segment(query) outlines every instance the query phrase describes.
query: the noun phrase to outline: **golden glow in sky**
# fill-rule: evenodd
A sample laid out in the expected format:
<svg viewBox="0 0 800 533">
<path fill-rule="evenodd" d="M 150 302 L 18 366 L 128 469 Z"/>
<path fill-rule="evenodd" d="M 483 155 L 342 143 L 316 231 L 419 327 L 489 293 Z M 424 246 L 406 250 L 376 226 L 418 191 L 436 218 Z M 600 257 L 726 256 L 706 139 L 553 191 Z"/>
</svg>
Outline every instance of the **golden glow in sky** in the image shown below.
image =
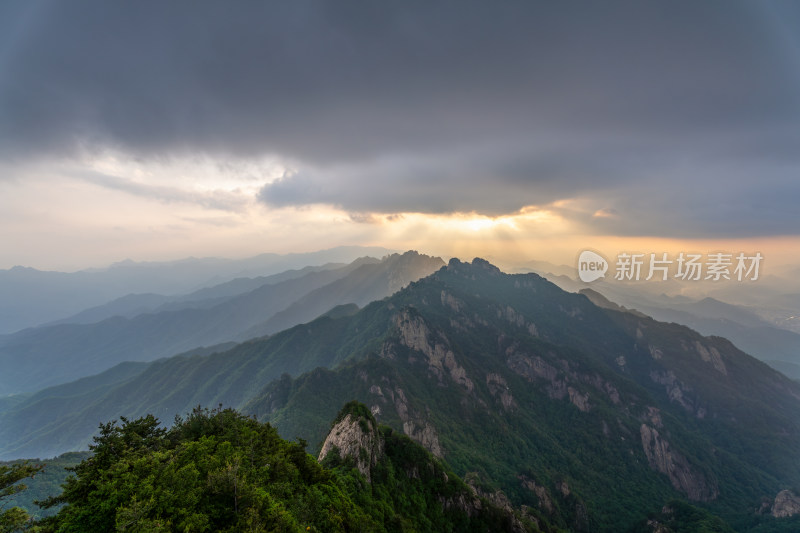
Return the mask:
<svg viewBox="0 0 800 533">
<path fill-rule="evenodd" d="M 254 3 L 234 9 L 213 1 L 182 11 L 167 3 L 99 3 L 96 9 L 78 9 L 70 2 L 22 2 L 9 4 L 0 22 L 0 269 L 18 265 L 65 270 L 107 265 L 118 260 L 171 260 L 191 256 L 242 257 L 268 252 L 302 252 L 344 245 L 367 245 L 465 258 L 483 256 L 501 264 L 540 260 L 571 264 L 581 249 L 590 248 L 611 255 L 624 251 L 737 250 L 770 252 L 765 263 L 799 261 L 797 202 L 800 196 L 798 41 L 793 37 L 800 12 L 788 3 L 733 2 L 716 12 L 704 3 L 586 3 L 579 15 L 563 2 L 476 3 L 453 17 L 451 11 L 408 2 L 394 9 L 361 10 L 353 17 L 296 3 Z"/>
<path fill-rule="evenodd" d="M 0 229 L 0 235 L 7 248 L 0 256 L 0 269 L 20 264 L 42 269 L 70 270 L 105 265 L 128 258 L 139 260 L 172 260 L 190 256 L 244 257 L 266 252 L 286 253 L 311 251 L 343 245 L 375 245 L 398 250 L 415 249 L 429 254 L 466 259 L 479 256 L 510 267 L 536 259 L 571 265 L 580 251 L 589 247 L 611 256 L 623 251 L 678 253 L 682 251 L 760 251 L 767 256 L 766 266 L 800 261 L 798 238 L 695 240 L 599 235 L 586 220 L 616 216 L 596 209 L 583 198 L 565 199 L 543 206 L 528 206 L 514 213 L 497 216 L 469 213 L 433 214 L 413 212 L 391 213 L 351 213 L 335 206 L 319 204 L 300 207 L 268 207 L 256 199 L 260 187 L 283 176 L 289 168 L 276 158 L 230 163 L 199 157 L 144 162 L 106 153 L 87 158 L 82 165 L 61 164 L 29 169 L 25 180 L 0 182 L 0 206 L 7 221 Z"/>
</svg>

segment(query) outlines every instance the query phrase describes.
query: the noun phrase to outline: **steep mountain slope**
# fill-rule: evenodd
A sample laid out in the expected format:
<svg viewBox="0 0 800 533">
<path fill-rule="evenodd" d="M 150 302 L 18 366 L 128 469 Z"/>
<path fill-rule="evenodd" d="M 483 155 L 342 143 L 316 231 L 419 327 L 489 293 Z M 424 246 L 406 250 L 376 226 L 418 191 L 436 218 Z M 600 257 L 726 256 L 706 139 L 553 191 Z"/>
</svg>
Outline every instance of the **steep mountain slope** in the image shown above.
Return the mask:
<svg viewBox="0 0 800 533">
<path fill-rule="evenodd" d="M 138 375 L 105 391 L 90 391 L 71 397 L 64 397 L 45 390 L 0 414 L 0 459 L 53 456 L 65 451 L 85 448 L 100 422 L 121 416 L 134 417 L 151 413 L 166 421 L 199 405 L 214 405 L 239 406 L 257 394 L 260 389 L 284 373 L 299 374 L 321 366 L 334 366 L 349 357 L 363 355 L 375 348 L 373 337 L 378 334 L 371 316 L 361 313 L 336 320 L 326 316 L 309 324 L 298 326 L 265 339 L 256 339 L 242 343 L 229 350 L 206 356 L 194 355 L 173 357 L 151 363 Z"/>
<path fill-rule="evenodd" d="M 712 335 L 724 337 L 732 341 L 739 348 L 777 369 L 793 379 L 800 379 L 800 334 L 776 327 L 748 309 L 711 298 L 707 298 L 697 301 L 686 298 L 671 298 L 663 295 L 659 297 L 637 295 L 629 289 L 611 288 L 605 284 L 603 291 L 614 295 L 615 301 L 645 313 L 657 320 L 667 322 L 674 322 L 685 325 L 705 335 Z M 588 291 L 599 294 L 595 289 L 584 289 L 580 292 Z"/>
<path fill-rule="evenodd" d="M 521 532 L 535 530 L 547 531 L 551 529 L 543 517 L 527 508 L 515 511 L 506 501 L 499 504 L 479 495 L 475 487 L 461 481 L 444 462 L 436 458 L 407 436 L 379 424 L 365 405 L 352 401 L 343 407 L 332 424 L 319 455 L 320 463 L 342 474 L 363 477 L 371 490 L 361 492 L 358 499 L 371 507 L 382 500 L 392 502 L 400 515 L 421 523 L 417 528 L 438 531 L 448 530 L 448 515 L 461 515 L 461 523 L 454 530 Z M 437 494 L 435 498 L 427 497 L 431 493 Z"/>
<path fill-rule="evenodd" d="M 244 339 L 275 333 L 299 323 L 307 322 L 321 315 L 335 306 L 345 303 L 354 303 L 360 307 L 394 293 L 412 281 L 422 278 L 444 266 L 444 262 L 440 258 L 421 255 L 415 252 L 409 252 L 402 255 L 396 255 L 389 258 L 390 265 L 362 265 L 350 275 L 310 292 L 282 311 L 277 313 L 263 323 L 248 330 L 240 337 Z"/>
<path fill-rule="evenodd" d="M 248 341 L 227 352 L 228 347 L 211 350 L 225 353 L 201 358 L 196 350 L 190 354 L 154 363 L 134 379 L 109 391 L 86 390 L 67 399 L 55 389 L 42 391 L 22 402 L 13 402 L 5 412 L 0 411 L 0 456 L 12 458 L 23 456 L 50 456 L 88 444 L 90 436 L 99 422 L 121 416 L 139 416 L 149 412 L 169 420 L 176 414 L 186 412 L 198 404 L 213 405 L 219 402 L 235 406 L 284 372 L 301 373 L 321 365 L 328 366 L 344 359 L 354 347 L 369 340 L 362 332 L 348 339 L 349 330 L 340 331 L 334 320 L 329 316 L 315 328 L 316 335 L 310 338 L 305 329 L 287 331 L 273 339 Z M 199 310 L 185 310 L 180 325 L 186 324 L 186 329 L 175 327 L 170 314 L 146 315 L 130 322 L 146 321 L 159 331 L 170 325 L 175 350 L 190 343 L 183 335 L 210 343 L 223 325 L 251 324 L 263 314 L 267 306 L 284 305 L 283 296 L 291 297 L 298 284 L 307 291 L 317 286 L 305 277 L 273 286 L 266 286 L 206 312 Z M 361 261 L 348 267 L 350 272 L 337 287 L 346 287 L 346 291 L 333 290 L 328 303 L 352 297 L 361 300 L 362 285 L 366 294 L 387 294 L 396 284 L 405 285 L 423 273 L 429 273 L 444 263 L 440 259 L 408 252 L 385 257 L 382 262 Z M 122 337 L 109 334 L 108 343 L 111 348 L 121 350 Z M 136 341 L 154 343 L 137 329 Z M 105 363 L 115 352 L 102 351 Z M 261 314 L 253 312 L 254 305 L 262 305 Z M 31 372 L 45 372 L 31 363 Z M 331 276 L 334 272 L 323 272 L 313 276 Z M 343 337 L 346 347 L 334 345 Z M 88 340 L 96 343 L 102 339 L 89 336 Z M 336 314 L 352 315 L 341 308 Z M 266 353 L 272 354 L 265 362 L 262 356 Z M 42 379 L 64 379 L 62 375 Z M 309 350 L 307 354 L 297 354 L 298 350 Z M 192 323 L 191 317 L 204 319 Z"/>
<path fill-rule="evenodd" d="M 286 438 L 302 437 L 319 450 L 339 406 L 354 398 L 368 405 L 379 421 L 411 437 L 448 464 L 490 500 L 533 507 L 557 525 L 577 531 L 623 531 L 634 527 L 677 497 L 722 517 L 739 530 L 760 527 L 771 520 L 797 527 L 800 517 L 774 518 L 768 515 L 781 491 L 800 487 L 800 386 L 718 337 L 705 337 L 683 326 L 660 323 L 642 315 L 599 308 L 582 295 L 567 293 L 535 274 L 507 275 L 478 258 L 470 264 L 452 260 L 447 267 L 354 314 L 322 318 L 215 355 L 173 358 L 151 364 L 145 371 L 96 397 L 82 399 L 82 410 L 54 397 L 18 406 L 0 415 L 0 440 L 5 458 L 53 454 L 85 439 L 99 421 L 151 412 L 166 419 L 197 404 L 238 406 L 275 424 Z"/>
<path fill-rule="evenodd" d="M 357 258 L 370 255 L 380 257 L 393 252 L 384 248 L 351 246 L 306 253 L 288 254 L 263 254 L 245 259 L 195 258 L 166 262 L 143 262 L 123 261 L 103 269 L 89 269 L 71 273 L 44 271 L 19 266 L 8 270 L 0 270 L 0 334 L 9 333 L 61 319 L 93 306 L 101 305 L 124 295 L 134 293 L 180 294 L 200 288 L 219 284 L 236 278 L 264 276 L 312 265 L 331 263 L 349 263 Z"/>
<path fill-rule="evenodd" d="M 17 393 L 65 382 L 102 371 L 122 361 L 150 361 L 182 352 L 198 346 L 211 345 L 230 340 L 239 332 L 283 309 L 308 292 L 343 277 L 362 264 L 361 260 L 345 268 L 308 274 L 302 277 L 275 284 L 266 284 L 252 291 L 225 300 L 207 309 L 187 309 L 143 314 L 132 318 L 114 317 L 92 324 L 66 324 L 30 329 L 0 338 L 0 366 L 5 370 L 0 377 L 0 394 Z"/>
<path fill-rule="evenodd" d="M 265 285 L 270 285 L 302 277 L 311 273 L 342 268 L 348 265 L 339 263 L 330 263 L 320 266 L 312 266 L 291 270 L 268 276 L 261 276 L 253 278 L 237 278 L 227 282 L 193 291 L 187 294 L 169 296 L 158 294 L 129 294 L 102 305 L 87 309 L 74 315 L 45 325 L 70 324 L 92 324 L 113 317 L 132 318 L 140 314 L 167 311 L 176 311 L 189 308 L 210 308 L 232 297 L 255 290 Z"/>
<path fill-rule="evenodd" d="M 285 309 L 312 291 L 323 289 L 316 305 L 306 299 L 298 311 L 282 317 L 286 327 L 312 319 L 336 305 L 354 302 L 365 303 L 373 299 L 387 296 L 402 286 L 434 271 L 443 264 L 442 260 L 409 252 L 403 255 L 395 254 L 382 259 L 362 258 L 342 268 L 314 272 L 278 283 L 266 284 L 246 293 L 227 298 L 196 301 L 194 307 L 143 314 L 129 319 L 118 317 L 87 325 L 67 324 L 31 329 L 0 338 L 0 366 L 5 369 L 0 379 L 0 395 L 30 391 L 100 372 L 122 361 L 150 361 L 201 346 L 208 346 L 236 339 L 245 340 L 264 333 L 244 333 L 275 314 Z"/>
<path fill-rule="evenodd" d="M 324 467 L 304 451 L 304 444 L 281 440 L 274 428 L 229 410 L 196 410 L 168 431 L 158 427 L 158 421 L 151 416 L 118 424 L 105 424 L 93 447 L 94 455 L 74 468 L 75 476 L 66 481 L 63 495 L 51 503 L 66 503 L 59 513 L 36 524 L 44 531 L 137 531 L 148 532 L 223 531 L 245 531 L 404 532 L 522 532 L 551 531 L 544 521 L 523 517 L 479 497 L 452 471 L 411 440 L 377 424 L 368 412 L 363 417 L 349 405 L 341 416 L 357 425 L 349 435 L 371 438 L 379 447 L 371 457 L 369 477 L 351 467 L 352 457 L 332 449 Z M 336 442 L 343 444 L 348 440 L 340 435 Z"/>
<path fill-rule="evenodd" d="M 771 502 L 782 489 L 797 486 L 800 476 L 800 387 L 721 338 L 707 338 L 676 324 L 664 324 L 634 314 L 598 309 L 582 296 L 563 292 L 536 275 L 507 276 L 478 259 L 471 264 L 456 263 L 392 297 L 386 333 L 372 356 L 333 371 L 319 369 L 294 380 L 286 377 L 271 385 L 245 409 L 274 423 L 287 437 L 300 436 L 319 446 L 325 434 L 325 422 L 339 403 L 351 397 L 367 403 L 380 421 L 401 430 L 450 463 L 460 475 L 473 476 L 492 487 L 500 487 L 513 502 L 536 506 L 567 528 L 590 531 L 620 531 L 633 526 L 677 496 L 712 510 L 738 526 L 772 518 L 754 515 L 764 500 Z M 364 311 L 378 316 L 381 312 L 374 303 Z"/>
</svg>

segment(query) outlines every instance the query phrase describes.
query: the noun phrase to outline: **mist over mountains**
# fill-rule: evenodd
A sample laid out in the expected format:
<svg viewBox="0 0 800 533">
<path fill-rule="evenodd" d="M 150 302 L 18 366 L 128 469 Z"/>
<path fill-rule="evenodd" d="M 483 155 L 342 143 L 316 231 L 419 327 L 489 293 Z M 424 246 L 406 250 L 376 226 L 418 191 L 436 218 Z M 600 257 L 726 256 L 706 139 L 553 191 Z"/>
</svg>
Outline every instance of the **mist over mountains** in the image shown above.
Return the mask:
<svg viewBox="0 0 800 533">
<path fill-rule="evenodd" d="M 339 304 L 355 303 L 361 305 L 386 296 L 412 281 L 432 272 L 443 264 L 441 259 L 409 253 L 387 256 L 382 260 L 364 257 L 342 267 L 333 266 L 314 272 L 297 271 L 288 279 L 286 274 L 273 278 L 241 279 L 164 302 L 156 308 L 130 317 L 114 316 L 89 324 L 61 324 L 30 329 L 0 337 L 0 364 L 4 369 L 0 382 L 0 395 L 27 392 L 101 372 L 123 361 L 150 361 L 196 348 L 260 336 L 313 318 Z M 118 300 L 104 309 L 87 311 L 102 317 L 101 311 L 120 308 Z M 279 312 L 282 327 L 269 325 L 269 319 Z M 310 300 L 302 297 L 324 288 Z"/>
<path fill-rule="evenodd" d="M 277 329 L 282 321 L 296 323 L 269 336 L 193 350 L 151 362 L 126 362 L 79 380 L 0 400 L 0 459 L 54 455 L 86 447 L 100 422 L 154 414 L 165 423 L 199 405 L 232 407 L 274 425 L 286 439 L 301 438 L 317 453 L 339 408 L 353 398 L 364 403 L 380 423 L 406 435 L 452 467 L 482 496 L 509 509 L 535 508 L 545 522 L 574 531 L 632 531 L 674 499 L 688 500 L 692 512 L 709 512 L 738 528 L 772 522 L 785 506 L 778 494 L 800 484 L 800 385 L 718 337 L 706 337 L 686 327 L 659 322 L 638 311 L 629 311 L 595 294 L 567 293 L 537 274 L 505 274 L 485 260 L 448 262 L 410 252 L 302 274 L 224 300 L 229 288 L 210 289 L 209 299 L 224 298 L 214 305 L 154 313 L 162 323 L 174 312 L 195 318 L 219 308 L 224 309 L 197 329 L 215 331 L 211 324 L 250 320 L 250 331 Z M 292 287 L 303 283 L 303 295 L 287 290 L 295 299 L 269 317 L 243 305 L 265 290 L 277 302 L 280 287 Z M 706 302 L 710 311 L 719 312 L 719 304 Z M 234 314 L 241 305 L 251 311 Z M 251 282 L 237 281 L 241 289 Z"/>
<path fill-rule="evenodd" d="M 532 2 L 136 2 L 0 1 L 0 533 L 251 531 L 313 532 L 800 533 L 800 69 L 800 1 Z"/>
<path fill-rule="evenodd" d="M 381 257 L 393 251 L 384 248 L 351 246 L 315 252 L 279 255 L 269 253 L 239 260 L 212 258 L 191 258 L 170 262 L 136 262 L 128 260 L 114 264 L 108 268 L 90 269 L 70 273 L 45 271 L 19 266 L 6 270 L 0 270 L 0 334 L 7 333 L 61 319 L 129 294 L 153 293 L 167 295 L 183 294 L 238 278 L 265 276 L 289 270 L 328 263 L 349 263 L 357 258 L 370 255 Z"/>
<path fill-rule="evenodd" d="M 612 309 L 619 306 L 644 313 L 660 321 L 677 323 L 688 326 L 705 335 L 714 335 L 728 338 L 746 352 L 764 361 L 793 379 L 800 380 L 800 291 L 800 283 L 795 272 L 788 270 L 777 275 L 769 275 L 754 284 L 699 282 L 681 283 L 673 279 L 663 282 L 619 282 L 609 273 L 603 281 L 584 283 L 575 279 L 575 268 L 535 260 L 525 264 L 519 271 L 540 273 L 567 291 L 584 292 L 599 305 L 608 305 L 600 302 L 606 298 L 613 302 Z"/>
</svg>

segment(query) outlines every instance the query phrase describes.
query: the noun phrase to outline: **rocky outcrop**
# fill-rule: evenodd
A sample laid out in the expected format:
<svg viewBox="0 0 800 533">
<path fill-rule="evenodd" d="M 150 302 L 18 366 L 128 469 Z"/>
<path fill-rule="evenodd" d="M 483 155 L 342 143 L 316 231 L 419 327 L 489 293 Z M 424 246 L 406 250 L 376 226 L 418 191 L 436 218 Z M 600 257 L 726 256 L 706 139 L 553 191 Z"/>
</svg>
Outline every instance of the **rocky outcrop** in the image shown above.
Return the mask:
<svg viewBox="0 0 800 533">
<path fill-rule="evenodd" d="M 538 500 L 538 508 L 552 515 L 555 509 L 551 498 L 547 490 L 544 486 L 538 484 L 532 479 L 524 475 L 519 475 L 518 477 L 524 487 L 533 492 L 536 496 Z"/>
<path fill-rule="evenodd" d="M 395 408 L 399 417 L 403 424 L 403 432 L 409 437 L 420 444 L 438 458 L 442 458 L 444 453 L 439 441 L 438 435 L 434 428 L 429 421 L 425 420 L 418 416 L 413 416 L 409 408 L 407 399 L 404 392 L 401 388 L 397 387 L 394 392 L 394 396 Z"/>
<path fill-rule="evenodd" d="M 393 406 L 402 424 L 403 432 L 409 437 L 421 445 L 438 458 L 442 458 L 444 453 L 439 441 L 438 435 L 434 427 L 429 421 L 426 413 L 419 413 L 410 406 L 404 391 L 399 387 L 392 388 L 388 379 L 384 376 L 385 387 L 375 384 L 370 386 L 369 391 L 375 403 L 370 406 L 370 410 L 373 416 L 378 416 L 384 411 L 380 404 L 387 406 Z"/>
<path fill-rule="evenodd" d="M 654 427 L 659 428 L 663 428 L 663 422 L 660 409 L 652 406 L 648 406 L 647 409 L 646 418 Z"/>
<path fill-rule="evenodd" d="M 567 387 L 567 389 L 570 400 L 577 408 L 583 412 L 588 412 L 590 408 L 589 399 L 588 393 L 582 393 L 576 389 L 572 387 Z"/>
<path fill-rule="evenodd" d="M 473 391 L 474 385 L 471 379 L 467 377 L 465 369 L 458 364 L 446 338 L 442 334 L 434 335 L 423 319 L 411 310 L 406 309 L 395 315 L 395 324 L 398 330 L 400 344 L 423 354 L 426 358 L 431 373 L 437 376 L 440 381 L 447 375 L 454 381 L 465 388 L 469 392 Z"/>
<path fill-rule="evenodd" d="M 451 510 L 455 509 L 464 513 L 470 517 L 474 517 L 480 512 L 483 507 L 482 502 L 475 493 L 469 494 L 463 492 L 447 498 L 440 497 L 440 503 L 445 510 Z"/>
<path fill-rule="evenodd" d="M 354 413 L 350 413 L 334 424 L 326 438 L 318 458 L 321 462 L 327 455 L 335 450 L 342 459 L 351 458 L 359 472 L 366 477 L 368 481 L 371 480 L 371 470 L 378 462 L 383 453 L 383 444 L 377 431 L 377 425 L 374 418 L 362 416 Z"/>
<path fill-rule="evenodd" d="M 660 349 L 652 345 L 649 345 L 648 348 L 652 358 L 655 360 L 660 360 L 663 356 L 663 351 Z"/>
<path fill-rule="evenodd" d="M 499 268 L 493 265 L 487 261 L 481 258 L 474 258 L 472 263 L 465 263 L 456 258 L 451 258 L 447 266 L 447 270 L 458 275 L 464 276 L 470 279 L 476 279 L 476 273 L 482 276 L 485 275 L 497 277 L 503 275 Z"/>
<path fill-rule="evenodd" d="M 694 346 L 696 351 L 700 356 L 703 361 L 712 363 L 713 367 L 718 371 L 724 375 L 727 375 L 727 368 L 722 359 L 722 357 L 718 350 L 714 347 L 707 348 L 698 341 L 695 341 Z"/>
<path fill-rule="evenodd" d="M 442 305 L 450 308 L 453 312 L 459 313 L 466 307 L 464 302 L 442 289 L 441 294 L 441 303 Z"/>
<path fill-rule="evenodd" d="M 420 444 L 438 458 L 441 458 L 445 455 L 440 444 L 438 435 L 433 426 L 428 421 L 424 422 L 420 425 L 411 420 L 408 420 L 403 423 L 403 432 L 413 440 Z"/>
<path fill-rule="evenodd" d="M 512 370 L 532 382 L 536 377 L 554 383 L 559 375 L 559 370 L 548 363 L 538 356 L 530 357 L 515 351 L 513 346 L 506 349 L 507 361 L 507 366 Z"/>
<path fill-rule="evenodd" d="M 692 392 L 691 388 L 682 383 L 676 376 L 672 370 L 665 371 L 651 370 L 650 375 L 651 380 L 664 386 L 670 401 L 679 405 L 689 412 L 694 413 L 695 409 L 694 403 L 688 393 Z"/>
<path fill-rule="evenodd" d="M 498 374 L 494 373 L 489 373 L 486 377 L 486 383 L 490 393 L 494 397 L 499 400 L 504 410 L 510 410 L 516 407 L 517 405 L 507 384 L 506 380 Z"/>
<path fill-rule="evenodd" d="M 773 504 L 771 514 L 777 518 L 794 516 L 800 514 L 800 498 L 791 491 L 789 490 L 782 490 L 777 495 Z"/>
<path fill-rule="evenodd" d="M 554 399 L 563 399 L 568 397 L 570 402 L 583 412 L 591 411 L 590 394 L 584 388 L 567 384 L 571 383 L 576 384 L 581 383 L 592 386 L 605 396 L 615 405 L 622 404 L 619 392 L 611 383 L 595 373 L 591 374 L 577 372 L 574 365 L 570 365 L 569 361 L 561 359 L 555 362 L 563 369 L 558 368 L 547 362 L 540 355 L 530 356 L 516 351 L 516 345 L 511 345 L 505 351 L 507 367 L 531 382 L 542 380 L 550 383 L 546 388 L 549 398 Z"/>
<path fill-rule="evenodd" d="M 511 502 L 502 490 L 487 491 L 482 488 L 478 482 L 477 476 L 473 473 L 469 473 L 465 476 L 464 480 L 473 492 L 476 495 L 486 500 L 504 512 L 511 518 L 511 522 L 509 531 L 512 533 L 525 532 L 526 528 L 515 514 L 513 506 Z"/>
<path fill-rule="evenodd" d="M 498 319 L 502 319 L 515 326 L 526 329 L 531 336 L 538 337 L 539 335 L 538 329 L 534 323 L 529 321 L 520 313 L 512 307 L 508 305 L 504 306 L 500 306 L 494 307 Z"/>
<path fill-rule="evenodd" d="M 719 491 L 707 481 L 704 475 L 693 468 L 685 457 L 673 449 L 667 441 L 663 439 L 657 429 L 642 423 L 640 430 L 642 445 L 650 467 L 668 476 L 674 488 L 686 494 L 690 500 L 699 501 L 709 501 L 715 499 Z"/>
</svg>

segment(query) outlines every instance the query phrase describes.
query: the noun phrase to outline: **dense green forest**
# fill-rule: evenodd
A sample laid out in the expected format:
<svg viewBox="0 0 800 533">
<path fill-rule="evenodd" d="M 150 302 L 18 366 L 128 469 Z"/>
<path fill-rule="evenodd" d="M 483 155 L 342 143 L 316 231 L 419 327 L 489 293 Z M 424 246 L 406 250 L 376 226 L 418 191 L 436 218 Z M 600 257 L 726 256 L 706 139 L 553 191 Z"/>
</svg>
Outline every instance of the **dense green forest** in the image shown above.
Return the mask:
<svg viewBox="0 0 800 533">
<path fill-rule="evenodd" d="M 19 528 L 40 532 L 286 531 L 541 531 L 551 530 L 535 516 L 522 517 L 480 498 L 440 460 L 405 436 L 377 423 L 364 405 L 352 404 L 345 407 L 354 413 L 365 413 L 380 434 L 385 452 L 376 462 L 370 482 L 355 468 L 352 458 L 331 454 L 322 465 L 305 451 L 306 443 L 284 441 L 273 427 L 228 409 L 197 409 L 185 418 L 179 418 L 171 429 L 164 429 L 154 416 L 103 424 L 92 446 L 92 454 L 68 469 L 74 474 L 65 481 L 63 493 L 42 503 L 45 508 L 61 506 L 56 514 L 24 525 L 25 513 L 17 507 L 3 515 L 5 526 L 0 531 L 15 531 Z M 41 468 L 37 464 L 2 466 L 4 486 L 15 482 Z M 9 495 L 17 489 L 8 488 L 1 494 Z"/>
<path fill-rule="evenodd" d="M 561 531 L 531 508 L 504 509 L 480 497 L 446 465 L 404 435 L 378 423 L 365 405 L 351 401 L 338 413 L 333 426 L 350 414 L 364 433 L 373 430 L 380 440 L 382 454 L 371 469 L 370 481 L 357 470 L 355 457 L 341 456 L 335 447 L 320 464 L 305 452 L 306 442 L 289 442 L 280 438 L 274 428 L 229 409 L 197 409 L 167 430 L 152 416 L 103 424 L 90 452 L 71 453 L 43 462 L 3 463 L 0 467 L 0 532 L 64 532 L 129 531 L 133 532 L 222 531 Z M 734 532 L 728 524 L 704 509 L 675 499 L 631 529 L 628 533 Z M 796 531 L 798 520 L 754 519 L 749 530 L 760 533 Z"/>
<path fill-rule="evenodd" d="M 779 494 L 797 495 L 800 392 L 796 384 L 719 337 L 705 337 L 685 327 L 657 322 L 643 315 L 598 307 L 583 295 L 567 293 L 534 274 L 507 275 L 478 258 L 471 264 L 454 260 L 445 268 L 366 308 L 338 311 L 267 338 L 243 343 L 226 352 L 163 360 L 85 404 L 91 411 L 78 411 L 59 394 L 47 397 L 48 413 L 60 423 L 38 431 L 67 438 L 79 421 L 122 419 L 102 426 L 91 457 L 79 463 L 62 496 L 49 501 L 47 512 L 58 512 L 34 526 L 44 531 L 256 529 L 267 523 L 287 528 L 439 531 L 534 528 L 592 532 L 727 531 L 787 532 L 800 530 L 800 515 L 778 505 Z M 386 426 L 365 438 L 385 450 L 367 472 L 361 452 L 330 453 L 332 425 L 345 423 L 338 407 L 356 398 L 346 414 L 377 428 L 372 413 Z M 196 411 L 167 431 L 146 414 L 185 412 L 187 403 L 241 408 L 242 416 L 233 411 Z M 27 409 L 18 409 L 0 419 L 0 431 L 34 425 Z M 93 406 L 117 409 L 133 398 L 143 410 L 100 416 Z M 327 451 L 321 467 L 306 451 Z M 44 512 L 25 505 L 38 518 Z"/>
<path fill-rule="evenodd" d="M 46 509 L 42 508 L 35 503 L 61 493 L 62 485 L 70 474 L 70 469 L 91 456 L 91 452 L 68 452 L 55 458 L 43 460 L 35 459 L 28 462 L 40 467 L 33 476 L 20 480 L 25 489 L 10 495 L 4 499 L 3 504 L 6 508 L 19 507 L 27 511 L 31 517 L 38 519 L 54 514 L 58 511 L 58 506 Z M 10 466 L 20 462 L 6 462 L 0 465 Z"/>
<path fill-rule="evenodd" d="M 15 494 L 25 490 L 26 486 L 22 483 L 18 482 L 35 474 L 41 469 L 41 466 L 24 462 L 13 464 L 0 464 L 0 532 L 4 533 L 15 531 L 25 525 L 28 519 L 28 515 L 24 510 L 17 506 L 7 506 L 7 499 Z"/>
</svg>

